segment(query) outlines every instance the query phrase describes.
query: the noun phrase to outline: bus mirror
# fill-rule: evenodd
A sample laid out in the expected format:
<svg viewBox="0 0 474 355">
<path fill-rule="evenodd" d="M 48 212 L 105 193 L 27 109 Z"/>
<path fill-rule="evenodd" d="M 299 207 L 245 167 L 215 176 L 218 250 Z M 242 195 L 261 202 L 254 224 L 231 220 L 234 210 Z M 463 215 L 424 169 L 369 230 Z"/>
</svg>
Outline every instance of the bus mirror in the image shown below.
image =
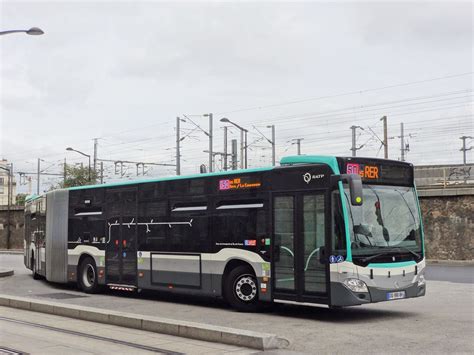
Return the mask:
<svg viewBox="0 0 474 355">
<path fill-rule="evenodd" d="M 344 174 L 340 176 L 342 180 L 347 182 L 349 186 L 350 194 L 351 204 L 355 206 L 361 206 L 363 203 L 363 194 L 362 181 L 360 175 L 356 174 Z"/>
</svg>

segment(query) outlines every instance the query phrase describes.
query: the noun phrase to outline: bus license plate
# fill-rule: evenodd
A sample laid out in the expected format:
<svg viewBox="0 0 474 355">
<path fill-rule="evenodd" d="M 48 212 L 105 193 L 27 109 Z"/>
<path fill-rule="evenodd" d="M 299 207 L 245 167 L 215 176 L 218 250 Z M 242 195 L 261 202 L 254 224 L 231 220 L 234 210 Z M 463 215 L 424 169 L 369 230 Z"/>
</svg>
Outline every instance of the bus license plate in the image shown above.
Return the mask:
<svg viewBox="0 0 474 355">
<path fill-rule="evenodd" d="M 406 297 L 406 295 L 405 291 L 399 291 L 397 292 L 391 292 L 387 293 L 387 300 L 391 300 L 402 299 Z"/>
</svg>

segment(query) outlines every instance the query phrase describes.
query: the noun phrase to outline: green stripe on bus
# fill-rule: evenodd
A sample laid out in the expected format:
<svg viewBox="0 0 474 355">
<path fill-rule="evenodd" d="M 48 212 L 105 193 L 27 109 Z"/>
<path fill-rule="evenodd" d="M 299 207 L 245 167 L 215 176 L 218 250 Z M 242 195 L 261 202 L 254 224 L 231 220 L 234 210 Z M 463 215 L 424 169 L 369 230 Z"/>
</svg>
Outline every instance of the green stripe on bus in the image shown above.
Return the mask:
<svg viewBox="0 0 474 355">
<path fill-rule="evenodd" d="M 405 261 L 407 262 L 403 262 L 383 263 L 372 263 L 368 264 L 367 268 L 392 268 L 408 266 L 416 265 L 416 262 L 414 261 Z"/>
<path fill-rule="evenodd" d="M 206 173 L 200 174 L 173 176 L 160 178 L 139 180 L 132 180 L 124 182 L 109 183 L 105 184 L 88 185 L 72 187 L 68 188 L 68 190 L 75 190 L 88 189 L 108 187 L 115 187 L 139 184 L 159 182 L 178 180 L 200 178 L 216 176 L 225 176 L 237 174 L 243 174 L 257 172 L 269 171 L 273 169 L 273 167 L 267 167 L 263 168 L 259 168 L 239 170 L 231 170 L 220 172 Z"/>
<path fill-rule="evenodd" d="M 420 206 L 419 199 L 416 187 L 416 185 L 414 182 L 414 188 L 416 199 L 417 204 L 418 208 L 419 219 L 421 234 L 421 243 L 422 253 L 423 257 L 425 255 L 424 238 L 424 231 L 422 215 Z"/>
</svg>

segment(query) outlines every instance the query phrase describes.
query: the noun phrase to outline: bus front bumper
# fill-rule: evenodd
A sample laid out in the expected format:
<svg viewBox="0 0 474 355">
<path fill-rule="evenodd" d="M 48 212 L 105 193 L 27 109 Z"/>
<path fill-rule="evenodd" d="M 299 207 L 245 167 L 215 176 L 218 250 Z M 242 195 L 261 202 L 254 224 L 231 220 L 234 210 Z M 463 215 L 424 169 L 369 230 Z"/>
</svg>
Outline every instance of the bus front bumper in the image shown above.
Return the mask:
<svg viewBox="0 0 474 355">
<path fill-rule="evenodd" d="M 398 299 L 403 299 L 424 296 L 426 292 L 426 283 L 421 284 L 415 283 L 407 287 L 399 289 L 384 289 L 376 287 L 368 286 L 368 292 L 354 292 L 350 290 L 341 283 L 337 282 L 331 282 L 331 306 L 349 306 L 380 302 Z M 394 295 L 399 298 L 390 299 Z"/>
</svg>

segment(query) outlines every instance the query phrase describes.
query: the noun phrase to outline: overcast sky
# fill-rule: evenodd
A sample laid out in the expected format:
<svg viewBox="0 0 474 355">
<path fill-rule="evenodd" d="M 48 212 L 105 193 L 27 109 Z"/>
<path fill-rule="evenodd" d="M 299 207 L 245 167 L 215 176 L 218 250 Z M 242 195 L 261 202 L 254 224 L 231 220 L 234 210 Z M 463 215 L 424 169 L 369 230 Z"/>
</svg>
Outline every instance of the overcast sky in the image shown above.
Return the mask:
<svg viewBox="0 0 474 355">
<path fill-rule="evenodd" d="M 227 117 L 249 130 L 249 165 L 253 167 L 271 164 L 271 148 L 252 125 L 271 139 L 269 124 L 276 124 L 277 158 L 297 152 L 290 139 L 302 137 L 302 153 L 351 155 L 351 125 L 359 125 L 357 145 L 366 144 L 357 153 L 361 156 L 384 156 L 377 138 L 382 136 L 381 116 L 387 115 L 389 124 L 389 158 L 400 158 L 400 122 L 404 122 L 410 150 L 406 158 L 416 164 L 462 163 L 460 135 L 474 135 L 473 112 L 473 2 L 467 2 L 255 2 L 170 2 L 148 1 L 113 2 L 105 1 L 37 1 L 29 2 L 0 0 L 0 30 L 21 29 L 37 26 L 46 31 L 42 37 L 17 34 L 0 36 L 0 105 L 1 137 L 0 156 L 13 162 L 16 171 L 35 172 L 37 158 L 43 159 L 42 166 L 50 173 L 60 172 L 64 157 L 71 163 L 88 162 L 80 155 L 65 151 L 67 145 L 92 155 L 93 138 L 99 138 L 99 158 L 174 164 L 176 116 L 188 115 L 204 129 L 208 129 L 204 113 L 214 112 L 215 151 L 223 151 L 223 125 L 218 119 Z M 201 163 L 207 163 L 207 137 L 188 121 L 182 124 L 182 135 L 189 135 L 182 143 L 183 173 L 195 173 Z M 149 167 L 147 177 L 173 174 L 173 168 Z M 106 163 L 106 181 L 117 179 L 112 164 Z M 131 164 L 125 178 L 135 178 L 135 169 Z M 230 138 L 238 138 L 238 130 L 232 129 Z M 42 189 L 55 178 L 45 178 Z M 467 159 L 472 163 L 472 150 Z"/>
</svg>

